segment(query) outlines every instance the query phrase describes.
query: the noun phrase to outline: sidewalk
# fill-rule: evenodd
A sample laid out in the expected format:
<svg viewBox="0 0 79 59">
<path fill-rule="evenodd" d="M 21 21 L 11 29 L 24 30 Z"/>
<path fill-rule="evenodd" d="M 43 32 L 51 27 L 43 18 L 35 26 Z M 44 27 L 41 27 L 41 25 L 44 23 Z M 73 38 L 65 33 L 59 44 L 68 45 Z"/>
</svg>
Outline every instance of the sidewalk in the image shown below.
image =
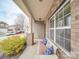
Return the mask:
<svg viewBox="0 0 79 59">
<path fill-rule="evenodd" d="M 31 46 L 27 46 L 25 50 L 19 58 L 20 59 L 32 59 L 36 56 L 35 55 L 39 54 L 37 52 L 37 44 Z"/>
</svg>

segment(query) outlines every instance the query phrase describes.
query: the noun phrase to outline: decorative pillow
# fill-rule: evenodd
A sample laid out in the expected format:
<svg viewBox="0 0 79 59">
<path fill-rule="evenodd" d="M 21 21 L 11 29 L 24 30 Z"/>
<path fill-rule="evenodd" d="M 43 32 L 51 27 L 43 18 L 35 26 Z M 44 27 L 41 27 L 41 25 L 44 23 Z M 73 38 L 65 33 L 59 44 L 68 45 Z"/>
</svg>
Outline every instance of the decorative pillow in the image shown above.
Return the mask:
<svg viewBox="0 0 79 59">
<path fill-rule="evenodd" d="M 50 55 L 54 53 L 54 49 L 53 46 L 48 48 L 47 49 L 44 53 L 44 55 Z"/>
<path fill-rule="evenodd" d="M 46 46 L 47 48 L 52 47 L 52 46 L 48 40 Z"/>
<path fill-rule="evenodd" d="M 41 55 L 45 54 L 44 53 L 47 49 L 46 45 L 42 44 L 44 43 L 39 42 L 39 54 Z"/>
<path fill-rule="evenodd" d="M 47 44 L 47 39 L 44 39 L 41 41 L 39 41 L 45 45 Z"/>
</svg>

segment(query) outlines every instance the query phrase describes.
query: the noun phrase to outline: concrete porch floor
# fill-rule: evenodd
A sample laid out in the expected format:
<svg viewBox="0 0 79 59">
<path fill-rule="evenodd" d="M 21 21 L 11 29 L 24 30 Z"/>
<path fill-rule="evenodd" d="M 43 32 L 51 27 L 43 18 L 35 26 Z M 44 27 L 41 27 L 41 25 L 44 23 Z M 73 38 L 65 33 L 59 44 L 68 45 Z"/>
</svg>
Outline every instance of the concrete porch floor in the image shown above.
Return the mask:
<svg viewBox="0 0 79 59">
<path fill-rule="evenodd" d="M 58 59 L 56 55 L 55 54 L 51 55 L 39 55 L 38 50 L 38 43 L 35 44 L 31 46 L 27 46 L 25 50 L 19 58 L 20 59 Z"/>
</svg>

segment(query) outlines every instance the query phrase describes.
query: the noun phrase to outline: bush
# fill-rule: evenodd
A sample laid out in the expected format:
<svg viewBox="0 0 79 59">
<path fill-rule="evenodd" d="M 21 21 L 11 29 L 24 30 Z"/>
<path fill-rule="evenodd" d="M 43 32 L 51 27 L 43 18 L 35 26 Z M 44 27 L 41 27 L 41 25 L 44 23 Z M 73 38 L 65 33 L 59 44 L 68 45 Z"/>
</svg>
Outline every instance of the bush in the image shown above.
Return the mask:
<svg viewBox="0 0 79 59">
<path fill-rule="evenodd" d="M 0 48 L 2 52 L 8 55 L 14 55 L 18 53 L 24 48 L 26 43 L 25 38 L 24 36 L 12 36 L 10 37 L 9 37 L 5 39 L 0 42 Z"/>
</svg>

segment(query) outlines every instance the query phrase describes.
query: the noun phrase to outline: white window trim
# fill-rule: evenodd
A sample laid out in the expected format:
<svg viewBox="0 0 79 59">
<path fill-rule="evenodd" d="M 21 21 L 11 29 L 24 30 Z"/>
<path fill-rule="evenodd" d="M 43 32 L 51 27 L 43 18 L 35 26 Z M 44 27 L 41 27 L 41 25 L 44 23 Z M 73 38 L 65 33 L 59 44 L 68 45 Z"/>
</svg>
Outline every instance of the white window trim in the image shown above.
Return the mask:
<svg viewBox="0 0 79 59">
<path fill-rule="evenodd" d="M 57 14 L 57 12 L 58 12 L 71 0 L 66 0 L 64 4 L 54 13 Z"/>
<path fill-rule="evenodd" d="M 59 10 L 61 9 L 71 0 L 67 0 L 55 13 L 49 20 L 49 25 L 50 23 L 51 18 L 55 17 L 54 18 L 54 28 L 50 28 L 50 24 L 49 27 L 49 40 L 50 38 L 50 30 L 54 30 L 54 41 L 52 39 L 53 42 L 53 43 L 52 42 L 50 41 L 52 43 L 52 46 L 54 42 L 55 46 L 56 44 L 57 47 L 61 48 L 64 53 L 68 56 L 71 57 L 71 53 L 70 55 L 71 52 L 66 51 L 66 50 L 56 43 L 56 29 L 68 29 L 72 27 L 70 26 L 66 26 L 60 27 L 56 27 L 56 17 L 54 16 L 58 13 L 57 12 L 61 11 Z M 68 14 L 67 13 L 67 15 L 68 15 Z"/>
</svg>

